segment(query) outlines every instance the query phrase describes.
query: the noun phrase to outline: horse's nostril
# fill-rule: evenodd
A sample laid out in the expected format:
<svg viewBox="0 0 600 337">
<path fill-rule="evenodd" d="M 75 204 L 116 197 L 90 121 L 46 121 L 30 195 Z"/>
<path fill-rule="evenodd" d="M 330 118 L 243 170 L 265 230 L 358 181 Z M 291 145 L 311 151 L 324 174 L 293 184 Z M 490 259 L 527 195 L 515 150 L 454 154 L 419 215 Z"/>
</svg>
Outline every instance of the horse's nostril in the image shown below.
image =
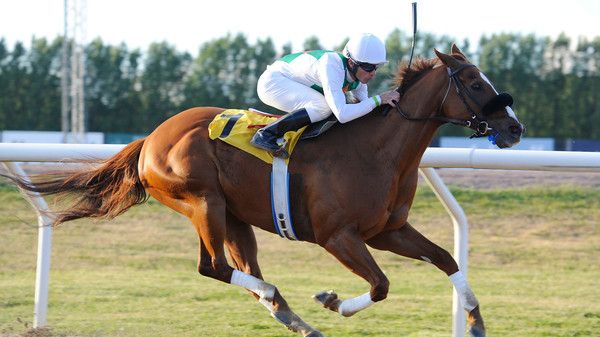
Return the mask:
<svg viewBox="0 0 600 337">
<path fill-rule="evenodd" d="M 519 125 L 513 125 L 509 127 L 509 131 L 514 135 L 521 134 L 522 130 L 522 127 Z"/>
</svg>

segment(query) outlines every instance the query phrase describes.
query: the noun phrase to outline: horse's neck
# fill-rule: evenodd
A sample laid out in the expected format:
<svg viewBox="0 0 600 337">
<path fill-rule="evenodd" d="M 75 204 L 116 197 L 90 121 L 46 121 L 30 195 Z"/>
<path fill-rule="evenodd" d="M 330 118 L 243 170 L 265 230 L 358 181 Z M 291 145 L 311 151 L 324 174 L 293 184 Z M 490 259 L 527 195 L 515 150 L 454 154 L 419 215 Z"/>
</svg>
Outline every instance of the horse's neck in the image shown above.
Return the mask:
<svg viewBox="0 0 600 337">
<path fill-rule="evenodd" d="M 383 122 L 375 122 L 373 117 L 365 123 L 363 133 L 368 135 L 369 148 L 373 150 L 377 160 L 383 160 L 395 165 L 397 174 L 411 169 L 418 165 L 423 154 L 441 123 L 434 121 L 410 121 L 403 118 L 395 109 L 391 109 Z M 431 117 L 436 114 L 442 102 L 444 89 L 447 82 L 447 77 L 440 74 L 441 69 L 432 69 L 429 74 L 409 88 L 402 98 L 401 106 L 404 112 L 413 118 L 420 118 Z"/>
</svg>

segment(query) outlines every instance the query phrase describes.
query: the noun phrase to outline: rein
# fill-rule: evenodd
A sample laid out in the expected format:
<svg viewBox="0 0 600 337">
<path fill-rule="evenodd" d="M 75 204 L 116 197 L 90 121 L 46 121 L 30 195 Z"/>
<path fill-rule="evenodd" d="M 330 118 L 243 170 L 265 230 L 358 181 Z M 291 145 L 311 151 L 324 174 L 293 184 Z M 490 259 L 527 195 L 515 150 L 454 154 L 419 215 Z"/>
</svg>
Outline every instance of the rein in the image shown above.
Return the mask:
<svg viewBox="0 0 600 337">
<path fill-rule="evenodd" d="M 482 137 L 492 130 L 486 120 L 478 115 L 472 108 L 466 99 L 463 92 L 466 92 L 468 97 L 480 107 L 482 106 L 471 94 L 469 91 L 458 77 L 459 73 L 466 68 L 475 67 L 473 64 L 463 64 L 457 69 L 453 70 L 449 67 L 447 67 L 447 71 L 449 78 L 448 85 L 443 99 L 437 111 L 436 116 L 430 117 L 411 117 L 401 109 L 400 102 L 395 102 L 396 109 L 401 116 L 407 120 L 414 121 L 426 121 L 433 120 L 445 123 L 449 123 L 469 128 L 475 131 L 475 133 L 469 137 L 471 138 Z M 453 82 L 454 84 L 458 95 L 467 110 L 472 115 L 469 120 L 456 119 L 440 116 L 443 105 L 448 96 L 448 95 Z M 404 92 L 401 85 L 398 89 L 402 97 Z"/>
</svg>

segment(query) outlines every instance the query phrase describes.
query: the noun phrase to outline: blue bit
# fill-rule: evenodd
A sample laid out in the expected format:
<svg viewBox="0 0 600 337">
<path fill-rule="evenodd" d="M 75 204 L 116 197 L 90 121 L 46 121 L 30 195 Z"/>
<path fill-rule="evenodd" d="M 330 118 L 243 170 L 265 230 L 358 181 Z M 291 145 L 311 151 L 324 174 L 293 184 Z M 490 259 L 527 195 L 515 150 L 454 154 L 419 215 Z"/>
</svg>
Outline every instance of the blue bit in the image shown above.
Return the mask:
<svg viewBox="0 0 600 337">
<path fill-rule="evenodd" d="M 497 133 L 492 134 L 488 135 L 488 139 L 493 145 L 497 145 L 496 143 Z"/>
</svg>

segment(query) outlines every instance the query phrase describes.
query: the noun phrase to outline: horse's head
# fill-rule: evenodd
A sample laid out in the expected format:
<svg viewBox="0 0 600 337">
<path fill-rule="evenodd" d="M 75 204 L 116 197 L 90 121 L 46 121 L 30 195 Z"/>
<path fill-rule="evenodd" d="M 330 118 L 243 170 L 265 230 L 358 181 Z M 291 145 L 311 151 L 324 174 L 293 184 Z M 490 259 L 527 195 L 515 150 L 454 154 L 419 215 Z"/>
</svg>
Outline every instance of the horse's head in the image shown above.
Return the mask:
<svg viewBox="0 0 600 337">
<path fill-rule="evenodd" d="M 499 148 L 510 147 L 518 143 L 523 132 L 523 126 L 519 121 L 511 107 L 513 102 L 512 96 L 507 93 L 498 93 L 490 81 L 475 65 L 471 64 L 459 49 L 453 44 L 452 54 L 448 55 L 435 50 L 436 54 L 446 67 L 448 72 L 449 80 L 442 105 L 442 111 L 445 117 L 454 123 L 466 126 L 476 131 L 472 137 L 488 136 Z"/>
</svg>

